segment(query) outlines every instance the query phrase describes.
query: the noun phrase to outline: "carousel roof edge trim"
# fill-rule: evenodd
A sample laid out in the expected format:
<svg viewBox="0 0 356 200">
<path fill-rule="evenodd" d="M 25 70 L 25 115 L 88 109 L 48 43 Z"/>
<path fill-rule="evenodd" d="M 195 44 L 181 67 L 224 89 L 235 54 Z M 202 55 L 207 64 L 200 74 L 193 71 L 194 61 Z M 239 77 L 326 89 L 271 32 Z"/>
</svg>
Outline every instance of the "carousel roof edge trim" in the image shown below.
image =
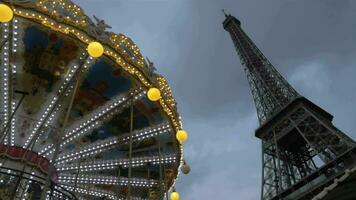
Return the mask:
<svg viewBox="0 0 356 200">
<path fill-rule="evenodd" d="M 69 0 L 58 0 L 54 1 L 46 0 L 5 0 L 1 1 L 12 8 L 14 12 L 14 17 L 21 17 L 41 24 L 53 30 L 76 38 L 86 44 L 95 41 L 101 42 L 104 47 L 104 54 L 119 66 L 138 80 L 147 88 L 157 87 L 162 92 L 162 97 L 159 102 L 176 131 L 184 129 L 179 115 L 177 111 L 177 105 L 170 87 L 166 79 L 161 75 L 155 72 L 153 64 L 148 59 L 148 64 L 145 60 L 136 44 L 128 37 L 123 34 L 117 34 L 113 32 L 106 31 L 106 28 L 112 28 L 105 23 L 104 20 L 100 20 L 94 16 L 96 24 L 88 17 L 78 5 Z M 176 178 L 168 191 L 173 191 L 177 180 L 180 174 L 180 170 L 183 165 L 183 145 L 178 142 L 180 151 L 179 158 L 180 163 L 177 172 Z M 121 43 L 125 43 L 138 59 L 134 59 L 127 54 L 120 46 Z M 44 5 L 49 2 L 63 7 L 65 12 L 63 10 L 51 9 Z M 60 14 L 71 14 L 64 17 L 65 16 Z"/>
</svg>

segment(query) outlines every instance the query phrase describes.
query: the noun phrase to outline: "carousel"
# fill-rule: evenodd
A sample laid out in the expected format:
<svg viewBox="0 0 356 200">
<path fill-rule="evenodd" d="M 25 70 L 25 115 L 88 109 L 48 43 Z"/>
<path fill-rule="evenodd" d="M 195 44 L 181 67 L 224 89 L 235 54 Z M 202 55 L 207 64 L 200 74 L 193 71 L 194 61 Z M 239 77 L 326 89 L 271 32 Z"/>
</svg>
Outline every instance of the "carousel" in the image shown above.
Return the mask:
<svg viewBox="0 0 356 200">
<path fill-rule="evenodd" d="M 0 200 L 14 199 L 35 200 L 83 199 L 93 200 L 100 199 L 159 200 L 164 199 L 179 200 L 179 194 L 176 190 L 175 186 L 179 173 L 189 174 L 190 169 L 183 158 L 183 143 L 187 138 L 187 134 L 183 129 L 176 103 L 166 79 L 157 73 L 153 63 L 143 57 L 137 45 L 125 35 L 109 32 L 110 26 L 96 17 L 91 18 L 85 15 L 80 7 L 68 0 L 0 0 L 0 163 Z"/>
</svg>

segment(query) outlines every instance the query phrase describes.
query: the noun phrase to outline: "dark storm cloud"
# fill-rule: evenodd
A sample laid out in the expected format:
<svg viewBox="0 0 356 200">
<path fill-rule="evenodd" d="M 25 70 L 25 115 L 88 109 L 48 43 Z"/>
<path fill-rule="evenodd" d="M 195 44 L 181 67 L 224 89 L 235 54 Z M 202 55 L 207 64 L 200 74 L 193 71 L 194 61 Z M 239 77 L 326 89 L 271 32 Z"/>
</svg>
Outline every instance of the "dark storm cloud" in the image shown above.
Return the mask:
<svg viewBox="0 0 356 200">
<path fill-rule="evenodd" d="M 254 129 L 258 127 L 254 106 L 245 76 L 228 33 L 224 31 L 221 24 L 224 18 L 220 9 L 224 8 L 242 21 L 242 26 L 265 54 L 298 91 L 315 102 L 335 116 L 335 125 L 356 139 L 356 110 L 354 104 L 356 100 L 356 48 L 356 2 L 351 0 L 277 0 L 271 1 L 257 0 L 106 0 L 76 0 L 90 15 L 94 13 L 99 17 L 104 19 L 113 27 L 113 31 L 125 33 L 136 42 L 144 54 L 154 61 L 159 72 L 167 77 L 179 104 L 179 110 L 182 115 L 185 127 L 191 135 L 185 147 L 186 158 L 192 166 L 192 173 L 188 176 L 181 176 L 177 188 L 182 194 L 183 199 L 191 200 L 206 199 L 232 199 L 251 200 L 259 198 L 261 176 L 261 152 L 259 140 L 253 137 Z"/>
<path fill-rule="evenodd" d="M 353 54 L 356 49 L 355 43 L 356 37 L 356 23 L 353 19 L 356 17 L 356 13 L 355 9 L 356 5 L 356 1 L 334 1 L 328 0 L 326 1 L 316 0 L 309 3 L 302 1 L 295 1 L 284 4 L 277 13 L 267 33 L 264 38 L 264 45 L 268 54 L 275 59 L 289 59 L 303 60 L 312 58 L 325 53 L 338 55 Z"/>
</svg>

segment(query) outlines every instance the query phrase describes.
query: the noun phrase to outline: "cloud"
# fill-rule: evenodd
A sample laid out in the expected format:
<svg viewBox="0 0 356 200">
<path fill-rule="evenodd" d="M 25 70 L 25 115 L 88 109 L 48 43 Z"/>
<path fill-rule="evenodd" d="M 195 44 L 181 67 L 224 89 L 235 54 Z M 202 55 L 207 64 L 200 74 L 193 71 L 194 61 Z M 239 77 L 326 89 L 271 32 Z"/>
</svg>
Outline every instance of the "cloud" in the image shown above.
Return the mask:
<svg viewBox="0 0 356 200">
<path fill-rule="evenodd" d="M 209 120 L 201 120 L 200 124 L 198 120 L 194 125 L 187 125 L 194 134 L 191 136 L 193 141 L 200 140 L 200 145 L 191 145 L 187 146 L 186 151 L 189 152 L 188 157 L 191 157 L 192 160 L 198 160 L 210 158 L 218 157 L 226 153 L 236 153 L 240 152 L 242 153 L 252 147 L 247 144 L 254 138 L 253 131 L 257 126 L 257 122 L 256 115 L 252 110 L 249 115 L 245 116 L 245 118 L 241 118 L 237 121 L 234 117 L 228 119 L 222 118 L 219 116 Z"/>
<path fill-rule="evenodd" d="M 356 74 L 356 59 L 345 56 L 325 54 L 321 54 L 318 58 L 318 60 L 314 59 L 308 60 L 295 65 L 294 64 L 290 65 L 293 69 L 288 79 L 290 82 L 297 90 L 300 94 L 306 97 L 334 116 L 334 125 L 344 131 L 348 135 L 356 140 L 356 125 L 350 122 L 356 121 L 356 110 L 354 104 L 356 98 L 355 94 L 356 88 L 356 82 L 353 81 Z"/>
<path fill-rule="evenodd" d="M 325 93 L 326 91 L 330 89 L 331 81 L 328 72 L 327 66 L 317 61 L 313 61 L 304 64 L 296 68 L 295 72 L 293 73 L 289 79 L 291 84 L 292 84 L 297 88 L 298 88 L 300 92 L 307 93 L 318 93 L 318 95 Z"/>
<path fill-rule="evenodd" d="M 200 122 L 186 127 L 193 133 L 188 141 L 185 145 L 186 159 L 192 167 L 191 175 L 181 177 L 187 181 L 178 182 L 178 187 L 185 199 L 193 200 L 204 199 L 216 199 L 219 195 L 223 200 L 229 196 L 234 196 L 238 199 L 253 199 L 254 197 L 248 198 L 249 195 L 254 195 L 258 189 L 253 183 L 260 180 L 260 174 L 254 170 L 260 166 L 260 140 L 254 137 L 254 130 L 257 126 L 257 118 L 254 110 L 251 110 L 248 115 L 238 120 L 234 117 L 226 119 L 218 115 L 208 121 L 204 120 Z M 235 177 L 249 181 L 236 181 Z M 247 153 L 251 157 L 246 157 Z M 193 144 L 189 141 L 195 141 Z"/>
<path fill-rule="evenodd" d="M 244 180 L 249 178 L 253 179 L 253 177 L 247 177 L 236 179 L 234 175 L 238 169 L 227 169 L 229 170 L 223 169 L 216 169 L 213 173 L 208 174 L 201 180 L 196 181 L 191 187 L 184 195 L 183 198 L 191 200 L 210 199 L 229 200 L 227 199 L 246 200 L 257 200 L 260 196 L 260 192 L 259 188 L 254 185 L 248 185 L 243 184 Z"/>
</svg>

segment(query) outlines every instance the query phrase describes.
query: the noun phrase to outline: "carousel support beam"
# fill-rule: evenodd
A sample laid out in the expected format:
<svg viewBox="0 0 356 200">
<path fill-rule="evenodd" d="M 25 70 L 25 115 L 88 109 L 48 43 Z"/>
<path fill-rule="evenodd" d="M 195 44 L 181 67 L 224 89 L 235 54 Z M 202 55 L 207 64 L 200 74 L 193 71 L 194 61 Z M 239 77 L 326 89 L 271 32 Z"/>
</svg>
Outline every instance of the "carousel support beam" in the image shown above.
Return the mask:
<svg viewBox="0 0 356 200">
<path fill-rule="evenodd" d="M 167 199 L 168 200 L 168 190 L 166 194 L 166 181 L 165 176 L 163 179 L 162 170 L 164 170 L 164 165 L 163 167 L 161 161 L 159 164 L 159 170 L 160 182 L 160 186 L 162 193 L 164 199 L 165 195 Z M 157 136 L 158 143 L 158 147 L 159 157 L 160 161 L 162 159 L 161 148 L 161 143 L 158 137 Z"/>
<path fill-rule="evenodd" d="M 10 88 L 9 87 L 11 78 L 10 67 L 10 62 L 12 53 L 11 48 L 12 48 L 12 44 L 10 41 L 10 34 L 12 31 L 12 24 L 10 21 L 9 23 L 5 23 L 3 24 L 3 28 L 4 30 L 2 35 L 4 39 L 3 38 L 4 43 L 1 45 L 3 52 L 2 51 L 3 56 L 1 65 L 2 69 L 2 79 L 1 81 L 3 86 L 2 91 L 2 97 L 3 111 L 4 115 L 2 116 L 3 118 L 4 123 L 7 124 L 9 120 L 9 116 L 11 111 L 10 107 L 11 103 L 11 99 L 9 97 L 10 92 Z M 8 138 L 6 136 L 4 139 L 5 144 L 9 143 L 8 142 Z"/>
<path fill-rule="evenodd" d="M 113 137 L 107 140 L 96 142 L 92 144 L 87 145 L 79 149 L 74 151 L 70 151 L 60 155 L 55 162 L 59 164 L 64 163 L 67 161 L 71 161 L 86 157 L 95 155 L 100 153 L 114 148 L 120 145 L 124 145 L 129 144 L 130 133 L 126 133 L 119 137 Z M 139 141 L 145 138 L 151 138 L 161 134 L 168 134 L 171 130 L 170 126 L 165 123 L 161 124 L 147 129 L 138 130 L 133 132 L 132 137 L 133 141 Z"/>
<path fill-rule="evenodd" d="M 97 161 L 87 161 L 82 163 L 82 169 L 87 172 L 95 171 L 100 170 L 108 170 L 113 169 L 119 167 L 125 168 L 128 167 L 129 162 L 127 158 L 122 159 L 108 160 L 100 162 L 101 161 L 95 162 Z M 133 167 L 140 167 L 149 164 L 150 166 L 162 164 L 166 164 L 175 163 L 178 161 L 177 158 L 177 154 L 169 154 L 167 155 L 161 156 L 161 158 L 160 159 L 158 155 L 153 156 L 135 157 L 132 158 Z M 77 169 L 77 165 L 73 164 L 65 165 L 67 164 L 63 164 L 61 165 L 56 165 L 57 171 L 58 172 L 65 172 L 70 171 L 68 172 L 74 171 Z M 158 147 L 154 148 L 151 148 L 156 150 Z M 132 152 L 135 153 L 134 149 Z"/>
<path fill-rule="evenodd" d="M 111 199 L 115 199 L 115 193 L 109 192 L 105 190 L 99 189 L 94 187 L 88 188 L 81 186 L 83 185 L 78 185 L 77 189 L 70 185 L 62 184 L 60 185 L 70 191 L 77 193 L 81 193 L 82 194 L 91 196 L 96 197 L 101 197 L 105 196 L 110 198 Z M 122 200 L 122 198 L 118 198 L 118 200 Z"/>
<path fill-rule="evenodd" d="M 166 185 L 167 181 L 166 176 L 166 173 L 164 173 L 163 186 L 162 185 L 163 189 L 163 193 L 166 194 L 163 196 L 166 196 L 166 200 L 169 200 L 168 195 L 168 189 L 166 187 L 167 183 Z M 165 171 L 165 166 L 162 166 L 162 170 Z M 159 150 L 160 152 L 160 156 L 161 154 L 161 149 Z"/>
<path fill-rule="evenodd" d="M 15 93 L 20 94 L 22 95 L 19 101 L 11 115 L 9 120 L 8 120 L 6 125 L 4 129 L 1 134 L 2 134 L 0 141 L 0 143 L 3 143 L 4 139 L 5 139 L 12 120 L 19 107 L 22 103 L 24 99 L 27 96 L 25 95 L 29 95 L 29 93 L 28 92 L 20 91 L 16 90 Z"/>
<path fill-rule="evenodd" d="M 4 39 L 0 42 L 0 49 L 2 49 L 4 45 L 5 45 L 8 40 L 9 42 L 9 37 L 8 37 Z"/>
<path fill-rule="evenodd" d="M 78 122 L 76 122 L 68 128 L 65 132 L 61 146 L 61 147 L 75 139 L 79 139 L 83 136 L 99 126 L 106 121 L 112 118 L 116 114 L 120 113 L 127 103 L 131 98 L 137 98 L 143 96 L 141 87 L 135 90 L 124 95 L 119 96 L 114 100 L 105 104 L 105 105 L 98 108 L 86 116 L 89 116 L 84 119 L 82 119 Z M 43 148 L 46 150 L 40 152 L 41 155 L 48 155 L 53 151 L 54 145 Z"/>
<path fill-rule="evenodd" d="M 132 168 L 132 149 L 133 131 L 133 118 L 134 114 L 133 105 L 134 98 L 131 98 L 130 104 L 130 131 L 129 148 L 129 161 L 128 178 L 128 194 L 127 199 L 130 200 L 131 200 L 131 186 Z"/>
<path fill-rule="evenodd" d="M 79 85 L 81 81 L 81 76 L 79 75 L 76 81 L 76 82 L 73 93 L 72 94 L 70 102 L 68 108 L 66 112 L 65 118 L 61 129 L 60 133 L 63 133 L 65 128 L 67 125 L 69 119 L 70 113 L 71 110 L 74 102 L 75 96 L 79 87 Z M 62 142 L 62 136 L 61 134 L 58 138 L 58 141 L 56 141 L 56 144 L 54 152 L 52 159 L 52 161 L 56 160 L 58 156 L 61 142 Z"/>
<path fill-rule="evenodd" d="M 119 181 L 120 183 L 121 171 L 120 166 L 118 166 L 117 176 L 118 176 Z M 117 199 L 121 198 L 120 197 L 120 185 L 118 185 L 117 195 Z"/>
<path fill-rule="evenodd" d="M 21 104 L 25 97 L 25 96 L 29 94 L 28 92 L 21 91 L 17 91 L 16 89 L 15 93 L 18 93 L 22 95 L 22 96 L 14 111 L 11 116 L 7 124 L 3 133 L 3 138 L 1 138 L 1 142 L 2 142 L 6 135 L 7 129 L 8 129 L 13 117 Z M 14 198 L 16 194 L 16 192 L 21 182 L 23 176 L 26 169 L 26 165 L 27 164 L 23 163 L 24 165 L 16 183 L 15 187 L 11 196 Z M 21 156 L 21 160 L 22 162 L 24 157 L 25 158 L 27 156 L 28 150 L 27 148 L 22 157 Z M 32 149 L 35 144 L 36 143 L 30 143 Z"/>
<path fill-rule="evenodd" d="M 67 110 L 66 113 L 62 128 L 59 134 L 62 133 L 68 122 L 69 117 L 73 104 L 77 90 L 81 81 L 81 77 L 82 76 L 78 75 L 74 89 L 72 93 L 71 99 Z M 55 148 L 53 156 L 51 160 L 51 164 L 56 159 L 59 153 L 62 137 L 60 134 L 59 137 L 55 139 L 57 139 L 58 140 L 54 142 L 55 146 Z M 46 191 L 49 189 L 51 182 L 51 173 L 48 173 L 47 177 L 46 188 L 43 190 Z M 46 193 L 45 191 L 43 197 L 42 195 L 42 200 L 45 200 L 46 198 Z M 78 172 L 80 169 L 80 165 L 78 168 Z M 51 189 L 51 197 L 52 195 L 53 189 L 52 191 Z"/>
<path fill-rule="evenodd" d="M 23 179 L 24 172 L 26 168 L 26 163 L 23 162 L 24 167 L 23 168 L 16 182 L 16 184 L 13 191 L 11 195 L 11 198 L 9 199 L 15 199 L 17 196 L 17 190 L 18 190 L 21 183 L 22 177 Z M 30 171 L 33 171 L 34 168 L 33 165 Z M 21 197 L 22 195 L 22 190 L 20 195 Z M 28 181 L 28 180 L 25 179 L 25 181 L 29 182 Z M 22 159 L 21 161 L 23 161 Z"/>
<path fill-rule="evenodd" d="M 74 188 L 74 192 L 76 192 L 77 187 L 78 183 L 78 179 L 80 171 L 81 163 L 80 161 L 78 164 L 78 168 L 75 178 Z"/>
<path fill-rule="evenodd" d="M 24 158 L 27 156 L 28 150 L 27 148 L 26 151 L 25 151 L 23 156 L 22 156 L 20 161 L 23 163 L 23 167 L 20 174 L 18 178 L 14 189 L 13 192 L 12 197 L 14 197 L 10 199 L 12 199 L 15 197 L 16 193 L 16 191 L 17 191 L 22 179 L 26 169 L 26 161 L 24 161 Z"/>
<path fill-rule="evenodd" d="M 77 65 L 73 65 L 69 70 L 70 71 L 67 75 L 63 80 L 63 81 L 60 85 L 57 95 L 54 95 L 49 102 L 50 102 L 47 108 L 43 113 L 33 129 L 30 132 L 30 134 L 25 143 L 23 147 L 24 148 L 28 148 L 32 145 L 30 144 L 35 143 L 35 142 L 41 134 L 41 130 L 48 120 L 53 112 L 57 109 L 58 104 L 62 98 L 65 98 L 65 92 L 67 92 L 73 84 L 72 82 L 75 77 L 82 73 L 83 73 L 83 71 L 87 69 L 89 64 L 91 63 L 91 60 L 87 54 L 86 56 L 79 65 L 79 68 Z"/>
<path fill-rule="evenodd" d="M 170 200 L 169 199 L 168 186 L 167 188 L 168 183 L 166 175 L 166 173 L 164 173 L 164 188 L 166 195 L 166 200 Z M 165 172 L 165 168 L 163 165 L 163 169 Z"/>
<path fill-rule="evenodd" d="M 23 190 L 20 190 L 20 198 L 22 199 L 26 199 L 27 196 L 25 195 L 27 195 L 26 192 L 29 188 L 29 180 L 27 179 L 23 180 L 25 181 L 25 184 L 22 185 L 25 185 L 25 189 L 22 187 L 21 189 Z M 30 171 L 32 172 L 34 170 L 34 166 L 32 166 Z"/>
<path fill-rule="evenodd" d="M 150 163 L 147 163 L 147 178 L 149 181 L 150 177 Z M 148 198 L 150 194 L 150 190 L 148 188 L 148 196 L 147 194 Z"/>
<path fill-rule="evenodd" d="M 50 200 L 52 200 L 54 195 L 54 190 L 55 186 L 53 182 L 51 180 L 50 182 Z"/>
<path fill-rule="evenodd" d="M 94 175 L 85 174 L 81 174 L 77 176 L 76 174 L 61 174 L 58 178 L 58 182 L 61 184 L 73 184 L 73 186 L 76 181 L 78 186 L 79 184 L 96 185 L 113 185 L 128 186 L 128 178 L 126 177 L 118 177 L 114 175 L 106 176 L 108 175 L 92 174 Z M 158 180 L 152 179 L 149 180 L 145 178 L 138 178 L 132 177 L 131 180 L 131 187 L 144 188 L 148 188 L 157 187 L 159 183 Z"/>
<path fill-rule="evenodd" d="M 16 62 L 16 54 L 18 47 L 19 38 L 18 37 L 18 26 L 19 28 L 18 21 L 18 20 L 15 16 L 11 22 L 11 23 L 9 35 L 11 38 L 10 46 L 11 50 L 9 51 L 10 61 L 13 61 L 9 63 L 9 77 L 10 75 L 9 83 L 12 85 L 16 85 L 16 81 L 17 77 L 16 75 L 17 69 Z M 11 124 L 10 129 L 9 127 L 11 133 L 9 136 L 10 145 L 13 146 L 15 145 L 15 136 L 16 122 L 16 118 L 11 118 Z M 11 100 L 9 107 L 10 107 L 10 111 L 11 113 L 15 112 L 16 107 L 15 106 L 15 101 L 14 103 L 15 98 L 14 96 L 16 92 L 13 87 L 9 92 L 9 97 Z"/>
</svg>

